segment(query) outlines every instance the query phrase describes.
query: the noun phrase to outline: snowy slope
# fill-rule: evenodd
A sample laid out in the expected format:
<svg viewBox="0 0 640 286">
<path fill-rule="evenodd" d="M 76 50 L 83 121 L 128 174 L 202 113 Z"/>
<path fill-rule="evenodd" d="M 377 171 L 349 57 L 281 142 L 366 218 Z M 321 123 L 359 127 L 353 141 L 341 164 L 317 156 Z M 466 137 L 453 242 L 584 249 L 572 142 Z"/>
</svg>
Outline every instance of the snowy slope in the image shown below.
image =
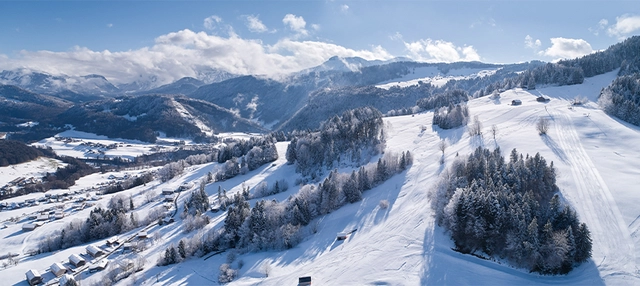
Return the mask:
<svg viewBox="0 0 640 286">
<path fill-rule="evenodd" d="M 317 220 L 317 232 L 295 247 L 285 251 L 270 251 L 240 255 L 237 260 L 245 262 L 237 279 L 229 285 L 296 285 L 298 277 L 310 275 L 315 285 L 498 285 L 543 284 L 600 285 L 640 285 L 640 275 L 637 268 L 640 245 L 640 195 L 637 191 L 640 180 L 640 150 L 636 146 L 640 140 L 640 129 L 604 114 L 594 102 L 601 88 L 609 84 L 616 77 L 614 72 L 586 79 L 583 85 L 541 88 L 530 91 L 515 89 L 504 92 L 499 99 L 481 98 L 469 101 L 471 116 L 478 115 L 483 124 L 483 138 L 469 137 L 465 128 L 442 130 L 431 125 L 432 111 L 406 116 L 385 118 L 388 151 L 398 152 L 410 150 L 414 157 L 414 163 L 409 170 L 366 192 L 362 201 L 342 208 Z M 593 241 L 593 258 L 565 276 L 544 276 L 452 251 L 453 243 L 440 227 L 435 225 L 432 211 L 429 207 L 428 192 L 446 166 L 439 165 L 440 153 L 436 144 L 444 138 L 451 144 L 446 150 L 445 165 L 452 163 L 457 154 L 464 156 L 480 145 L 490 149 L 500 146 L 504 155 L 514 148 L 522 153 L 534 155 L 537 151 L 557 168 L 558 184 L 563 196 L 577 211 L 580 219 L 591 229 Z M 153 266 L 166 247 L 194 234 L 183 234 L 179 222 L 165 226 L 154 226 L 149 231 L 163 237 L 149 245 L 141 255 L 147 259 L 147 267 L 133 277 L 121 281 L 118 285 L 217 285 L 218 266 L 226 262 L 226 253 L 203 258 L 191 258 L 179 264 L 161 267 Z M 264 180 L 270 183 L 285 178 L 291 186 L 288 191 L 267 198 L 282 201 L 300 189 L 292 183 L 296 177 L 294 167 L 285 163 L 286 141 L 277 144 L 280 157 L 277 161 L 224 182 L 209 184 L 205 189 L 213 200 L 219 185 L 232 194 L 241 190 L 242 184 L 253 186 Z M 174 188 L 186 181 L 195 182 L 218 165 L 212 163 L 188 168 L 184 175 L 163 184 L 154 182 L 124 193 L 134 195 L 140 217 L 151 210 L 155 203 L 143 204 L 143 192 L 158 192 L 163 188 Z M 81 246 L 68 250 L 26 258 L 19 265 L 0 271 L 0 275 L 10 284 L 23 283 L 25 269 L 42 267 L 64 258 L 70 253 L 84 250 Z M 14 225 L 0 231 L 0 236 L 16 249 L 28 249 L 49 230 L 43 227 L 31 233 L 19 233 Z M 549 118 L 552 124 L 547 137 L 538 135 L 534 125 L 541 116 Z M 223 212 L 207 213 L 213 220 L 206 228 L 221 227 L 225 216 Z M 102 273 L 90 274 L 82 273 L 81 278 L 88 284 L 100 281 Z M 571 106 L 570 101 L 578 94 L 592 100 L 583 106 Z M 101 181 L 106 174 L 96 174 L 80 181 L 80 185 Z M 344 241 L 335 241 L 336 232 L 356 230 Z M 495 141 L 488 130 L 495 124 L 499 128 Z M 541 94 L 552 100 L 543 104 L 535 98 Z M 510 106 L 512 99 L 521 99 L 522 105 Z M 380 208 L 380 200 L 388 200 L 389 208 Z M 110 259 L 123 258 L 115 253 Z"/>
<path fill-rule="evenodd" d="M 449 81 L 454 80 L 462 80 L 472 78 L 488 76 L 495 74 L 500 68 L 487 69 L 469 68 L 453 69 L 445 74 L 442 73 L 437 66 L 429 66 L 425 67 L 415 68 L 412 72 L 406 75 L 401 78 L 383 82 L 375 86 L 379 88 L 388 89 L 392 87 L 404 87 L 416 85 L 420 82 L 429 83 L 435 86 L 440 87 L 444 85 Z"/>
</svg>

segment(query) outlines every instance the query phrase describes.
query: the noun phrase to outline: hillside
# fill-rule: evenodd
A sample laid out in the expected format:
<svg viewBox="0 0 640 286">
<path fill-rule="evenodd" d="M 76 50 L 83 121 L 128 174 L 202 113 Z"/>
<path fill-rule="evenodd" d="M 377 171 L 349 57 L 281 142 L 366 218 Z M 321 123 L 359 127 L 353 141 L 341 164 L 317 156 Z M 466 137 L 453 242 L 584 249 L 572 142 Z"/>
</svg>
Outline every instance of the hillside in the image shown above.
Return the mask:
<svg viewBox="0 0 640 286">
<path fill-rule="evenodd" d="M 519 88 L 505 91 L 496 100 L 486 97 L 470 100 L 468 104 L 472 116 L 478 115 L 484 126 L 482 137 L 470 137 L 465 127 L 447 130 L 432 126 L 433 111 L 406 116 L 384 118 L 388 152 L 410 151 L 414 156 L 413 166 L 363 195 L 362 201 L 347 205 L 312 222 L 316 233 L 308 236 L 299 244 L 288 250 L 271 250 L 238 254 L 232 267 L 243 261 L 237 277 L 230 285 L 284 285 L 296 283 L 299 276 L 312 276 L 314 284 L 345 285 L 366 284 L 413 285 L 450 284 L 513 285 L 525 284 L 632 285 L 640 283 L 636 267 L 640 239 L 636 234 L 640 229 L 638 205 L 640 198 L 634 191 L 640 163 L 636 160 L 640 155 L 634 144 L 640 140 L 640 129 L 608 116 L 594 103 L 601 89 L 614 81 L 617 70 L 596 77 L 586 78 L 583 84 L 557 87 L 549 87 L 528 91 Z M 457 157 L 467 155 L 478 146 L 492 149 L 498 146 L 503 150 L 517 149 L 521 153 L 532 155 L 539 152 L 546 159 L 553 162 L 558 174 L 557 184 L 562 198 L 576 209 L 580 220 L 589 226 L 593 243 L 593 257 L 565 276 L 544 276 L 508 266 L 502 261 L 486 260 L 452 251 L 453 243 L 443 229 L 435 224 L 433 211 L 429 207 L 428 194 L 440 175 Z M 145 249 L 137 255 L 146 258 L 146 267 L 135 275 L 121 281 L 118 285 L 132 283 L 159 283 L 165 285 L 200 284 L 216 284 L 220 265 L 226 262 L 228 253 L 189 258 L 183 262 L 169 266 L 153 267 L 167 247 L 195 236 L 195 232 L 184 233 L 185 222 L 177 217 L 177 223 L 149 227 L 146 231 L 164 239 L 149 241 Z M 293 183 L 299 174 L 294 173 L 294 165 L 286 165 L 287 142 L 277 143 L 279 160 L 229 180 L 206 185 L 205 191 L 214 202 L 219 187 L 226 189 L 228 195 L 240 192 L 244 186 L 254 187 L 264 180 L 270 185 L 279 180 L 286 180 L 290 186 L 288 190 L 265 198 L 283 201 L 301 189 Z M 145 217 L 161 202 L 145 203 L 145 193 L 164 188 L 175 189 L 184 182 L 195 182 L 209 171 L 218 168 L 218 162 L 188 167 L 182 176 L 164 183 L 158 181 L 123 192 L 125 196 L 132 195 L 138 217 Z M 74 253 L 84 252 L 84 245 L 51 254 L 41 254 L 0 272 L 13 284 L 23 281 L 25 270 L 32 268 L 41 269 Z M 25 251 L 34 247 L 37 241 L 55 229 L 55 223 L 25 234 L 19 230 L 20 225 L 9 224 L 8 228 L 0 231 L 6 238 L 0 254 L 17 248 Z M 71 191 L 104 181 L 107 175 L 96 174 L 82 179 Z M 225 212 L 208 212 L 211 222 L 204 229 L 220 228 L 224 224 Z M 535 125 L 540 117 L 548 118 L 551 123 L 547 136 L 537 134 Z M 89 275 L 83 274 L 84 283 L 99 283 L 108 270 Z M 450 146 L 445 150 L 444 165 L 439 164 L 441 152 L 436 145 L 445 138 Z M 113 261 L 138 257 L 133 254 L 112 253 L 108 258 Z M 571 106 L 571 102 L 576 95 L 582 95 L 590 101 L 581 106 Z M 345 241 L 336 241 L 336 232 L 353 231 Z M 65 221 L 88 215 L 88 209 L 68 216 Z M 0 212 L 5 219 L 24 210 Z M 545 104 L 535 100 L 541 95 L 550 98 Z M 492 124 L 498 129 L 495 140 L 490 131 Z M 510 104 L 513 99 L 521 99 L 522 105 L 514 106 Z M 183 194 L 178 199 L 180 205 L 189 197 Z M 381 200 L 388 200 L 388 207 L 381 207 Z M 105 196 L 100 202 L 103 206 L 110 196 Z M 339 172 L 350 172 L 350 168 L 342 168 Z M 135 230 L 122 236 L 135 235 Z"/>
</svg>

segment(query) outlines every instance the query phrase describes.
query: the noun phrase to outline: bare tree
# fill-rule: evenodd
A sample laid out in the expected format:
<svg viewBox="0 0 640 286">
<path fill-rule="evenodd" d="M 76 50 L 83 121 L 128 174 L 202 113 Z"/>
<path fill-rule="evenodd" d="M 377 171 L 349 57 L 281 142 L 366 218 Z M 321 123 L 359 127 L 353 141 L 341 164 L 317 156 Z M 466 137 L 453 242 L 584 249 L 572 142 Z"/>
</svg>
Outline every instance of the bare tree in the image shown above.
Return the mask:
<svg viewBox="0 0 640 286">
<path fill-rule="evenodd" d="M 547 134 L 549 127 L 549 121 L 548 119 L 544 117 L 540 117 L 540 118 L 536 125 L 536 128 L 540 135 Z"/>
<path fill-rule="evenodd" d="M 470 135 L 473 136 L 478 135 L 482 135 L 482 124 L 479 119 L 477 115 L 476 115 L 472 124 L 468 129 Z"/>
<path fill-rule="evenodd" d="M 493 124 L 495 125 L 492 125 L 491 129 L 491 133 L 492 133 L 494 141 L 496 140 L 496 136 L 498 132 L 498 128 L 497 125 Z"/>
<path fill-rule="evenodd" d="M 438 145 L 439 150 L 441 151 L 443 156 L 444 156 L 446 148 L 448 147 L 448 143 L 447 143 L 446 139 L 444 139 L 440 141 Z"/>
</svg>

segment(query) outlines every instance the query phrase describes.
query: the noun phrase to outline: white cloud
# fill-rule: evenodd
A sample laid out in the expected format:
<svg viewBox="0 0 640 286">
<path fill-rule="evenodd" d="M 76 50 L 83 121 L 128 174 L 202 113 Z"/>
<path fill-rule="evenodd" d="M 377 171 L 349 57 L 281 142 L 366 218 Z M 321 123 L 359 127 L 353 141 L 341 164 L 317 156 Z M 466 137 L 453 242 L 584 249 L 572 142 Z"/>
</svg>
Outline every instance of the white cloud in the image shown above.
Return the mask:
<svg viewBox="0 0 640 286">
<path fill-rule="evenodd" d="M 608 20 L 603 18 L 603 19 L 600 20 L 595 28 L 593 28 L 591 27 L 587 29 L 595 35 L 598 36 L 601 31 L 606 30 L 607 27 L 609 23 Z"/>
<path fill-rule="evenodd" d="M 540 53 L 544 55 L 555 58 L 574 58 L 589 54 L 593 52 L 591 45 L 583 39 L 572 39 L 559 37 L 557 38 L 551 38 L 552 46 L 545 50 Z"/>
<path fill-rule="evenodd" d="M 623 37 L 627 35 L 636 31 L 640 30 L 640 16 L 634 15 L 625 15 L 616 18 L 616 23 L 610 26 L 607 31 L 610 36 Z"/>
<path fill-rule="evenodd" d="M 599 22 L 599 26 L 602 28 L 606 27 L 608 24 L 608 20 L 606 19 L 601 19 Z"/>
<path fill-rule="evenodd" d="M 345 4 L 344 4 L 340 6 L 340 10 L 344 13 L 345 13 L 349 10 L 349 6 Z"/>
<path fill-rule="evenodd" d="M 222 20 L 219 16 L 215 15 L 212 15 L 212 16 L 205 18 L 204 21 L 203 25 L 206 29 L 211 30 L 213 30 L 218 26 L 216 25 L 222 22 Z"/>
<path fill-rule="evenodd" d="M 406 48 L 410 53 L 410 57 L 419 61 L 442 62 L 471 61 L 479 61 L 480 57 L 475 49 L 471 46 L 459 47 L 450 42 L 439 40 L 425 39 L 427 40 L 421 40 L 410 43 L 404 42 Z"/>
<path fill-rule="evenodd" d="M 319 31 L 320 29 L 320 25 L 318 24 L 311 24 L 311 28 L 315 31 Z"/>
<path fill-rule="evenodd" d="M 533 51 L 537 51 L 541 45 L 541 41 L 538 39 L 534 40 L 530 35 L 527 35 L 524 42 L 526 47 L 535 50 Z"/>
<path fill-rule="evenodd" d="M 56 75 L 61 74 L 76 76 L 91 74 L 100 74 L 116 84 L 131 82 L 141 77 L 152 75 L 157 77 L 156 85 L 165 84 L 186 76 L 196 77 L 199 71 L 206 68 L 215 68 L 238 74 L 253 74 L 274 77 L 319 65 L 333 56 L 350 57 L 359 57 L 369 60 L 387 60 L 394 57 L 380 46 L 374 46 L 367 50 L 355 50 L 329 43 L 314 41 L 298 41 L 291 39 L 283 39 L 272 45 L 268 45 L 257 39 L 244 39 L 235 34 L 224 37 L 186 29 L 156 37 L 154 45 L 140 49 L 117 52 L 107 51 L 94 51 L 84 47 L 76 47 L 66 52 L 38 51 L 21 51 L 15 58 L 0 54 L 0 70 L 23 68 L 41 71 Z"/>
<path fill-rule="evenodd" d="M 306 36 L 308 35 L 308 31 L 306 29 L 306 22 L 302 16 L 297 16 L 292 14 L 288 14 L 283 18 L 282 22 L 298 35 L 302 36 Z"/>
<path fill-rule="evenodd" d="M 389 36 L 389 39 L 394 41 L 399 40 L 403 40 L 403 35 L 399 32 L 395 32 L 394 34 Z"/>
<path fill-rule="evenodd" d="M 112 28 L 114 26 L 112 25 L 114 24 L 110 23 L 106 25 L 108 28 Z"/>
<path fill-rule="evenodd" d="M 258 16 L 253 15 L 249 15 L 245 17 L 246 25 L 250 32 L 259 33 L 269 32 L 269 29 L 262 22 L 258 17 Z"/>
</svg>

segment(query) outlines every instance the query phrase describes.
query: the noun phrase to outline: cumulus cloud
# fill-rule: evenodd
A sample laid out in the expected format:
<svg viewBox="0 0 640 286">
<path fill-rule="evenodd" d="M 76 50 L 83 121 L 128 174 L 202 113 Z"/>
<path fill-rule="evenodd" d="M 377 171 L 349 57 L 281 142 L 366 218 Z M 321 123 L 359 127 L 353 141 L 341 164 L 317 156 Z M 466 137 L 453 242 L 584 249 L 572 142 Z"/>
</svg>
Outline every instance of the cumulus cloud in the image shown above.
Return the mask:
<svg viewBox="0 0 640 286">
<path fill-rule="evenodd" d="M 409 52 L 412 58 L 419 61 L 442 62 L 471 61 L 479 61 L 480 57 L 475 49 L 471 46 L 466 46 L 462 47 L 456 46 L 453 43 L 441 40 L 425 39 L 427 40 L 421 40 L 409 43 L 405 42 L 405 47 Z"/>
<path fill-rule="evenodd" d="M 527 35 L 524 42 L 526 47 L 535 50 L 533 51 L 537 51 L 541 45 L 541 41 L 539 39 L 535 39 L 535 40 L 529 35 Z"/>
<path fill-rule="evenodd" d="M 288 14 L 283 18 L 282 22 L 298 35 L 302 36 L 306 36 L 308 35 L 308 31 L 306 29 L 306 22 L 302 16 L 297 16 L 292 14 Z"/>
<path fill-rule="evenodd" d="M 213 30 L 218 26 L 216 25 L 222 22 L 222 20 L 219 16 L 215 15 L 212 15 L 212 16 L 205 18 L 204 21 L 203 25 L 206 29 L 211 30 Z"/>
<path fill-rule="evenodd" d="M 640 30 L 640 16 L 636 15 L 625 15 L 616 18 L 616 23 L 612 25 L 608 28 L 607 32 L 610 36 L 623 37 L 636 31 Z"/>
<path fill-rule="evenodd" d="M 559 37 L 557 38 L 551 38 L 552 46 L 545 50 L 541 52 L 543 55 L 555 58 L 574 58 L 589 54 L 593 52 L 591 45 L 583 39 L 572 39 Z"/>
<path fill-rule="evenodd" d="M 246 74 L 263 75 L 275 78 L 288 73 L 295 72 L 321 64 L 332 56 L 351 57 L 359 57 L 369 60 L 387 60 L 394 57 L 380 46 L 374 46 L 367 50 L 355 50 L 329 43 L 314 41 L 299 41 L 291 39 L 283 39 L 272 45 L 268 45 L 259 40 L 242 38 L 235 34 L 224 37 L 187 29 L 158 36 L 153 45 L 135 50 L 115 52 L 109 51 L 94 51 L 84 47 L 76 47 L 66 52 L 38 51 L 21 51 L 15 58 L 0 54 L 0 70 L 23 68 L 41 71 L 56 75 L 61 74 L 76 76 L 91 74 L 100 74 L 116 84 L 132 82 L 142 77 L 153 76 L 157 78 L 156 85 L 166 84 L 186 76 L 195 77 L 204 69 L 216 68 L 237 74 Z"/>
<path fill-rule="evenodd" d="M 258 17 L 259 16 L 253 15 L 247 15 L 249 16 L 245 16 L 245 23 L 250 32 L 259 33 L 269 32 L 269 30 Z"/>
</svg>

